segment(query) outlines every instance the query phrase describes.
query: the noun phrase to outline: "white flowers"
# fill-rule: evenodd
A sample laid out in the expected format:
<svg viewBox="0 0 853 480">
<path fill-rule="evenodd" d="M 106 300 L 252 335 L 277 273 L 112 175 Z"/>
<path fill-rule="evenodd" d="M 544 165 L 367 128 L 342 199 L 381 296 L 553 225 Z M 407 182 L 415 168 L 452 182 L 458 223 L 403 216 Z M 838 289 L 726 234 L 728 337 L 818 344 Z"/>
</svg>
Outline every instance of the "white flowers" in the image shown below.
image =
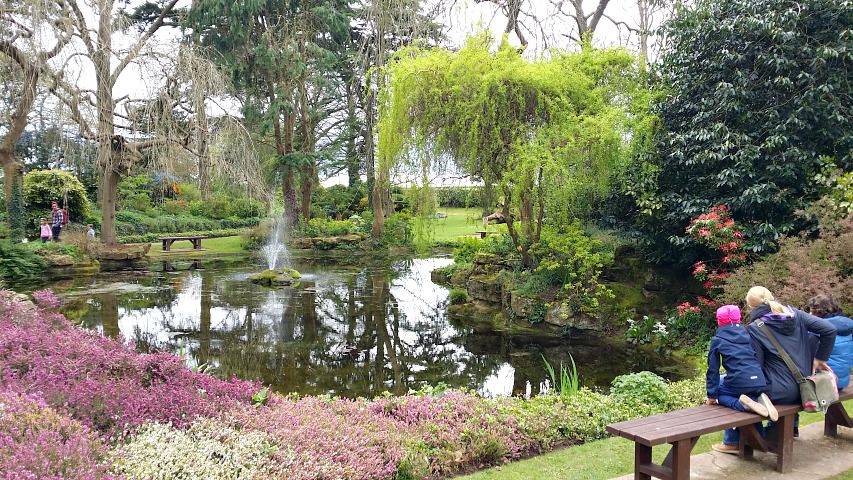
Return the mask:
<svg viewBox="0 0 853 480">
<path fill-rule="evenodd" d="M 654 327 L 654 331 L 658 334 L 662 336 L 666 336 L 668 333 L 666 326 L 666 325 L 661 322 L 657 322 Z"/>
<path fill-rule="evenodd" d="M 148 424 L 126 444 L 113 451 L 113 472 L 124 475 L 128 480 L 138 479 L 211 478 L 227 480 L 250 479 L 262 477 L 275 464 L 281 464 L 281 457 L 273 461 L 272 454 L 278 450 L 260 431 L 239 431 L 215 420 L 205 419 L 194 423 L 186 432 L 164 424 Z"/>
</svg>

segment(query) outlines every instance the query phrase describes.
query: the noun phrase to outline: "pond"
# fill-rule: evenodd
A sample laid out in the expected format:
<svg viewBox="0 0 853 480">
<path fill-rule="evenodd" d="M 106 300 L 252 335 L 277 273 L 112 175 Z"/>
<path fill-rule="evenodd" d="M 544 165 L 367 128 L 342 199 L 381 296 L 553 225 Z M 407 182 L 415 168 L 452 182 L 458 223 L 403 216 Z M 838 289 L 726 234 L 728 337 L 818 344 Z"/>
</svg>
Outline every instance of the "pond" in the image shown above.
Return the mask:
<svg viewBox="0 0 853 480">
<path fill-rule="evenodd" d="M 606 387 L 615 376 L 631 371 L 650 370 L 669 378 L 679 378 L 687 367 L 624 344 L 622 340 L 592 337 L 513 336 L 497 332 L 476 332 L 462 320 L 447 317 L 448 290 L 430 281 L 430 270 L 451 263 L 450 258 L 438 258 L 364 262 L 356 266 L 296 258 L 291 266 L 303 273 L 298 287 L 273 290 L 247 282 L 246 278 L 264 267 L 245 258 L 229 262 L 204 260 L 163 263 L 162 271 L 129 271 L 75 279 L 52 286 L 65 301 L 64 311 L 71 320 L 115 338 L 120 336 L 144 351 L 169 351 L 183 357 L 187 364 L 223 377 L 258 378 L 278 392 L 372 397 L 387 391 L 398 394 L 442 382 L 453 387 L 471 388 L 489 396 L 537 393 L 546 377 L 543 357 L 556 366 L 575 358 L 583 385 Z"/>
</svg>

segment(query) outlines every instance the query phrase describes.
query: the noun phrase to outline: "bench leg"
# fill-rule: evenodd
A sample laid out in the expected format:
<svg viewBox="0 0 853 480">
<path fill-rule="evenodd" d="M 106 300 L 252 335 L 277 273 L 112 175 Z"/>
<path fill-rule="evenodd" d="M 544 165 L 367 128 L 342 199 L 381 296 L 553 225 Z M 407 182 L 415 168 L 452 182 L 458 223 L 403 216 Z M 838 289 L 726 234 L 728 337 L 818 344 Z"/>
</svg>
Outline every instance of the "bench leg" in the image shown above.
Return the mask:
<svg viewBox="0 0 853 480">
<path fill-rule="evenodd" d="M 169 245 L 167 242 L 167 240 L 163 240 L 162 243 L 162 247 L 163 251 L 168 251 L 169 249 Z"/>
<path fill-rule="evenodd" d="M 776 446 L 777 462 L 776 470 L 782 473 L 788 473 L 792 470 L 793 464 L 793 438 L 794 422 L 797 415 L 789 415 L 779 418 L 778 422 L 774 426 L 777 430 L 777 442 Z"/>
<path fill-rule="evenodd" d="M 738 428 L 740 436 L 739 445 L 739 450 L 740 456 L 746 459 L 753 458 L 755 449 L 762 451 L 768 451 L 768 447 L 764 439 L 757 429 L 756 424 L 753 424 Z"/>
<path fill-rule="evenodd" d="M 634 480 L 651 480 L 652 477 L 648 474 L 641 472 L 643 466 L 651 464 L 652 460 L 652 447 L 647 446 L 639 443 L 635 443 L 635 467 Z"/>
<path fill-rule="evenodd" d="M 830 406 L 825 415 L 824 428 L 824 436 L 837 437 L 837 432 L 838 426 L 853 428 L 853 421 L 846 411 L 842 403 L 838 402 Z"/>
<path fill-rule="evenodd" d="M 689 480 L 690 476 L 690 456 L 693 448 L 698 440 L 698 436 L 693 438 L 682 440 L 674 443 L 663 465 L 671 468 L 672 472 L 672 480 Z"/>
</svg>

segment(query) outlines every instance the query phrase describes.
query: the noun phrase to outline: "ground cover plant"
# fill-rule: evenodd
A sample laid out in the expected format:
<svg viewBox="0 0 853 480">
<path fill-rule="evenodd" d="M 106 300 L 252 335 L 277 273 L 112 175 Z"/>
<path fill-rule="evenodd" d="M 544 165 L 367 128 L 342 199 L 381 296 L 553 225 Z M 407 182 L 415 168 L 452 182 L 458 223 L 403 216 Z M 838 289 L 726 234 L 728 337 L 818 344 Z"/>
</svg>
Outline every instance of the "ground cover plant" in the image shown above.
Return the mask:
<svg viewBox="0 0 853 480">
<path fill-rule="evenodd" d="M 48 290 L 33 293 L 34 304 L 17 298 L 9 291 L 0 291 L 0 395 L 5 409 L 0 409 L 0 440 L 11 446 L 0 454 L 0 461 L 21 472 L 36 471 L 46 479 L 73 471 L 76 478 L 172 478 L 182 475 L 214 476 L 218 478 L 368 479 L 442 478 L 468 468 L 496 464 L 569 443 L 579 443 L 603 437 L 607 423 L 701 402 L 701 381 L 669 383 L 649 373 L 617 383 L 640 392 L 653 389 L 655 396 L 632 395 L 629 400 L 582 388 L 569 395 L 544 395 L 526 399 L 518 397 L 489 399 L 469 392 L 432 388 L 403 395 L 365 399 L 261 395 L 260 384 L 236 379 L 222 380 L 189 370 L 178 357 L 167 354 L 140 354 L 123 343 L 71 325 L 57 310 L 61 302 Z M 33 466 L 22 445 L 35 441 L 35 452 L 60 452 L 42 455 L 42 464 Z M 11 415 L 6 412 L 32 412 Z"/>
</svg>

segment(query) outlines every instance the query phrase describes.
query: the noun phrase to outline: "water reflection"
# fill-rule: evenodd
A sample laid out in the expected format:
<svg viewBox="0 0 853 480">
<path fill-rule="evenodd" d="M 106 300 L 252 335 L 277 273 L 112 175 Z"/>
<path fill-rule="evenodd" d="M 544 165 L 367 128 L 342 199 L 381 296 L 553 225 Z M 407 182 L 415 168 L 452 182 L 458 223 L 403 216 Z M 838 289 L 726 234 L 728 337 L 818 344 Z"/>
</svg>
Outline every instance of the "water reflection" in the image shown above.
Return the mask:
<svg viewBox="0 0 853 480">
<path fill-rule="evenodd" d="M 448 258 L 410 260 L 358 268 L 309 264 L 293 265 L 304 274 L 300 286 L 275 291 L 246 282 L 245 278 L 260 267 L 177 266 L 152 275 L 122 274 L 99 278 L 93 285 L 71 286 L 60 292 L 67 298 L 66 314 L 109 336 L 121 335 L 145 351 L 166 350 L 182 355 L 191 366 L 210 365 L 216 375 L 260 379 L 278 391 L 311 394 L 328 393 L 349 396 L 375 396 L 386 390 L 397 393 L 443 382 L 455 387 L 473 388 L 489 395 L 523 394 L 529 381 L 535 393 L 544 377 L 542 354 L 557 366 L 572 354 L 580 368 L 584 385 L 607 385 L 616 374 L 649 368 L 671 376 L 676 375 L 650 356 L 594 339 L 540 339 L 511 337 L 497 333 L 479 333 L 447 317 L 447 290 L 430 282 L 430 270 L 450 263 Z"/>
</svg>

